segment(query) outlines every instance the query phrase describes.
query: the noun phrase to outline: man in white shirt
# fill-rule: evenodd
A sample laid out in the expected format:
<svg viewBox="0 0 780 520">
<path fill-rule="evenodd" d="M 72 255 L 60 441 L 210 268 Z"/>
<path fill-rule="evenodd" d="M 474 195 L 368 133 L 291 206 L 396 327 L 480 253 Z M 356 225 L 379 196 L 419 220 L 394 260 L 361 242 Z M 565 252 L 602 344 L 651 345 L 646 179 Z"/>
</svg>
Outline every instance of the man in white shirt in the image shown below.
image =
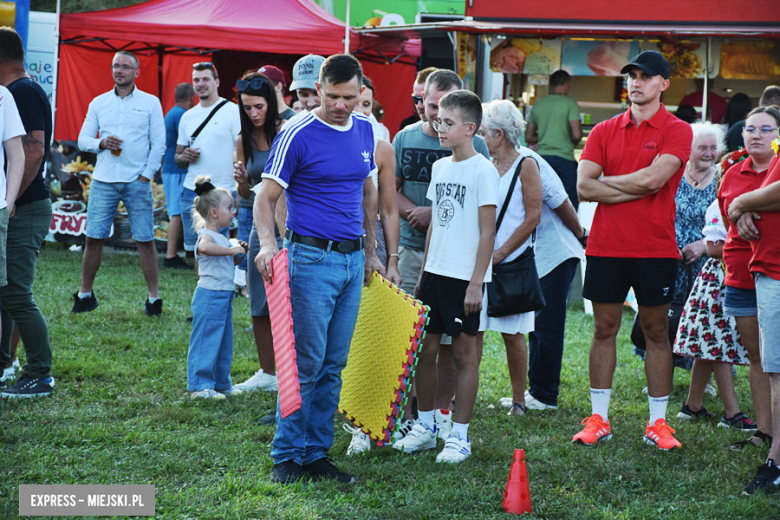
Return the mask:
<svg viewBox="0 0 780 520">
<path fill-rule="evenodd" d="M 6 154 L 8 158 L 7 170 L 0 178 L 0 286 L 7 286 L 6 273 L 6 240 L 9 217 L 14 215 L 14 206 L 23 177 L 25 160 L 22 138 L 26 133 L 13 97 L 5 87 L 0 86 L 0 141 L 2 145 L 0 152 L 0 171 L 4 170 Z"/>
<path fill-rule="evenodd" d="M 235 140 L 241 129 L 239 109 L 236 104 L 219 97 L 218 93 L 219 81 L 217 70 L 213 63 L 207 62 L 193 63 L 193 86 L 200 102 L 184 114 L 180 120 L 176 153 L 174 160 L 179 167 L 188 171 L 183 184 L 184 188 L 181 200 L 181 211 L 185 250 L 193 252 L 197 239 L 197 234 L 193 227 L 191 213 L 196 195 L 194 181 L 199 175 L 210 176 L 212 185 L 232 192 L 236 191 L 232 156 L 235 145 Z M 212 113 L 211 117 L 198 133 L 198 130 Z"/>
<path fill-rule="evenodd" d="M 97 308 L 98 302 L 92 290 L 95 277 L 101 264 L 104 242 L 109 238 L 119 202 L 123 202 L 127 210 L 133 238 L 138 246 L 141 267 L 149 292 L 144 311 L 147 316 L 160 316 L 162 311 L 162 302 L 158 294 L 158 277 L 157 254 L 154 243 L 153 195 L 150 182 L 160 165 L 165 149 L 165 134 L 163 114 L 160 102 L 157 97 L 139 90 L 133 82 L 140 72 L 138 59 L 132 53 L 121 51 L 115 54 L 112 63 L 112 73 L 115 84 L 114 89 L 97 97 L 91 102 L 78 139 L 79 149 L 98 154 L 91 185 L 87 219 L 86 242 L 83 259 L 81 288 L 74 296 L 73 313 L 88 312 Z"/>
</svg>

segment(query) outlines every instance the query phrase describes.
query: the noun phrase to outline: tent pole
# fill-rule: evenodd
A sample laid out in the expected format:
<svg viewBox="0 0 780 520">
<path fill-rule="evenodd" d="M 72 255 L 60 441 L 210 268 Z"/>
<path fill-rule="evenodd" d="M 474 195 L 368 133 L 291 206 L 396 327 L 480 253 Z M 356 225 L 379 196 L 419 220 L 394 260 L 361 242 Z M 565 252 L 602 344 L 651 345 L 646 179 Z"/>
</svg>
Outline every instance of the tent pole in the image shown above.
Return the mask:
<svg viewBox="0 0 780 520">
<path fill-rule="evenodd" d="M 61 43 L 60 34 L 61 1 L 57 0 L 56 5 L 55 37 L 57 44 L 55 51 L 55 55 L 53 73 L 52 98 L 51 102 L 52 108 L 52 128 L 54 128 L 56 117 L 57 88 L 58 80 L 59 56 L 59 51 Z M 51 136 L 53 143 L 54 135 L 54 130 Z"/>
<path fill-rule="evenodd" d="M 345 49 L 344 53 L 349 55 L 350 49 L 350 0 L 346 0 L 346 6 L 345 29 L 345 37 L 344 41 L 345 45 Z"/>
<path fill-rule="evenodd" d="M 157 47 L 158 61 L 158 97 L 162 103 L 163 97 L 163 55 L 164 51 L 162 45 Z"/>
<path fill-rule="evenodd" d="M 707 121 L 708 119 L 707 115 L 709 104 L 709 80 L 711 57 L 711 48 L 712 38 L 708 37 L 707 39 L 705 67 L 704 90 L 702 98 L 702 121 Z"/>
</svg>

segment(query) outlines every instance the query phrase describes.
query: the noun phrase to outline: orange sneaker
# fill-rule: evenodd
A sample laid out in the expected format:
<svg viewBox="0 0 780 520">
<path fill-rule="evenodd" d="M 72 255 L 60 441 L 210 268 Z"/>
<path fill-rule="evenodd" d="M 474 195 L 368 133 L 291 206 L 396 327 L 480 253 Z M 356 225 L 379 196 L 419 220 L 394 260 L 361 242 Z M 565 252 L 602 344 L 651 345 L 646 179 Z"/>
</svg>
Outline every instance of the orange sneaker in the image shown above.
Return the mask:
<svg viewBox="0 0 780 520">
<path fill-rule="evenodd" d="M 581 424 L 586 426 L 584 429 L 573 437 L 572 442 L 587 445 L 593 445 L 601 441 L 611 440 L 611 436 L 610 421 L 604 422 L 600 414 L 595 414 L 582 420 Z"/>
<path fill-rule="evenodd" d="M 681 443 L 674 438 L 672 434 L 676 431 L 669 427 L 667 423 L 663 418 L 658 418 L 653 426 L 648 423 L 644 439 L 646 443 L 653 445 L 662 450 L 667 451 L 682 447 Z"/>
</svg>

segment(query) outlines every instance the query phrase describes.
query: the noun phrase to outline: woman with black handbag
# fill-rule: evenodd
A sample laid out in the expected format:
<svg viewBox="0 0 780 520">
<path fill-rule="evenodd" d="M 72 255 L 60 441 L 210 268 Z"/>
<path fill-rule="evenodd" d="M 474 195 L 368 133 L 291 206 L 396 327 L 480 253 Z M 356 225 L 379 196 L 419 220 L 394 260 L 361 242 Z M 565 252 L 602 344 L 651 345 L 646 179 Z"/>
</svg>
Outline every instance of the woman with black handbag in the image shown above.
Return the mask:
<svg viewBox="0 0 780 520">
<path fill-rule="evenodd" d="M 534 312 L 543 306 L 543 299 L 536 270 L 533 249 L 535 230 L 541 219 L 543 192 L 539 167 L 533 158 L 525 157 L 520 151 L 520 140 L 525 124 L 522 113 L 509 101 L 494 101 L 483 106 L 483 117 L 480 134 L 485 140 L 496 168 L 501 178 L 499 190 L 499 211 L 497 215 L 495 247 L 492 260 L 493 280 L 485 293 L 477 338 L 478 360 L 481 360 L 484 332 L 488 329 L 501 333 L 505 344 L 513 397 L 509 415 L 523 415 L 526 411 L 524 394 L 527 368 L 527 347 L 524 334 L 534 331 Z"/>
</svg>

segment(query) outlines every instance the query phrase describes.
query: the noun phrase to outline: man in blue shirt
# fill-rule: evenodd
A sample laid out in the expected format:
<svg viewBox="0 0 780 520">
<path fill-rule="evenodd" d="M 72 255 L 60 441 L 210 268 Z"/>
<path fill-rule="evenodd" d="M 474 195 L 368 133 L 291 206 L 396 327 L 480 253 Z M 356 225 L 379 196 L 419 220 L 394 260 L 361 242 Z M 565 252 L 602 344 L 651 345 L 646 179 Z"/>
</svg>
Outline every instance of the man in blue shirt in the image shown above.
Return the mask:
<svg viewBox="0 0 780 520">
<path fill-rule="evenodd" d="M 162 165 L 162 177 L 166 200 L 166 207 L 169 220 L 167 235 L 167 250 L 166 257 L 163 263 L 163 268 L 184 269 L 193 269 L 193 267 L 182 260 L 177 253 L 179 238 L 182 231 L 182 225 L 180 201 L 183 191 L 183 182 L 188 170 L 179 168 L 174 161 L 177 146 L 179 122 L 183 114 L 195 105 L 195 92 L 191 84 L 184 82 L 176 86 L 175 93 L 175 104 L 165 116 L 166 149 Z"/>
<path fill-rule="evenodd" d="M 302 408 L 285 418 L 277 411 L 277 428 L 271 455 L 274 461 L 272 481 L 291 485 L 307 476 L 313 479 L 328 478 L 344 483 L 355 482 L 352 477 L 337 468 L 325 457 L 334 439 L 333 418 L 338 404 L 341 385 L 341 373 L 346 363 L 360 303 L 362 284 L 374 268 L 382 270 L 374 250 L 374 229 L 377 199 L 376 190 L 369 176 L 375 168 L 373 127 L 369 119 L 353 110 L 363 89 L 361 64 L 352 55 L 333 55 L 322 64 L 316 85 L 321 106 L 292 120 L 275 139 L 262 181 L 255 189 L 254 217 L 261 249 L 254 262 L 267 282 L 273 279 L 271 261 L 278 251 L 274 233 L 273 217 L 276 203 L 284 189 L 287 201 L 285 245 L 288 251 L 292 313 Z"/>
</svg>

